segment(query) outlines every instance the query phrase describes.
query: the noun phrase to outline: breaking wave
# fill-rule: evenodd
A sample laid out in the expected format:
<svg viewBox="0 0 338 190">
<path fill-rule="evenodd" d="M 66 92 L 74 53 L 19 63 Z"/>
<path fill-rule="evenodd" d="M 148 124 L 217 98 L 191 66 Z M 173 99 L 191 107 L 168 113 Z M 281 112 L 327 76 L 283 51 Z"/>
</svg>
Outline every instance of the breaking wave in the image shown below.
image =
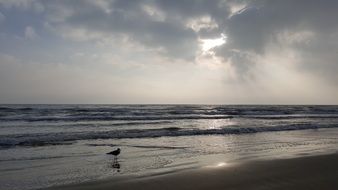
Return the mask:
<svg viewBox="0 0 338 190">
<path fill-rule="evenodd" d="M 138 138 L 145 138 L 168 137 L 186 136 L 205 135 L 216 135 L 239 134 L 245 134 L 265 132 L 287 131 L 294 130 L 316 129 L 323 128 L 338 128 L 338 124 L 324 125 L 295 124 L 293 125 L 285 125 L 270 127 L 242 127 L 234 126 L 215 129 L 201 129 L 187 128 L 171 127 L 155 129 L 132 129 L 124 130 L 102 131 L 98 132 L 92 131 L 65 133 L 62 132 L 58 133 L 39 133 L 31 134 L 9 135 L 4 135 L 0 136 L 0 147 L 5 148 L 16 146 L 34 146 L 57 145 L 65 145 L 70 144 L 74 141 L 81 140 L 106 139 Z"/>
</svg>

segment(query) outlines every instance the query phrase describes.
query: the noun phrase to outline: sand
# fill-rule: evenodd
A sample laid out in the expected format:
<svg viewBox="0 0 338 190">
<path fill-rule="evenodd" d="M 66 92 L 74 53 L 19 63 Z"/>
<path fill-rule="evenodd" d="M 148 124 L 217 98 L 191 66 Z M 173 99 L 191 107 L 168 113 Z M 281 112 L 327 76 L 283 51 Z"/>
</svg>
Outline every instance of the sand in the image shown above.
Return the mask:
<svg viewBox="0 0 338 190">
<path fill-rule="evenodd" d="M 257 161 L 253 161 L 242 163 L 225 164 L 225 166 L 219 167 L 208 167 L 160 175 L 137 178 L 133 177 L 119 178 L 113 178 L 105 180 L 65 186 L 48 188 L 51 190 L 82 190 L 97 189 L 106 190 L 110 189 L 119 190 L 130 190 L 134 189 L 141 190 L 172 189 L 178 190 L 185 189 L 192 189 L 197 190 L 202 189 L 215 190 L 219 189 L 234 190 L 249 190 L 294 189 L 322 189 L 338 189 L 338 154 L 332 155 L 326 155 L 306 157 L 279 160 Z"/>
</svg>

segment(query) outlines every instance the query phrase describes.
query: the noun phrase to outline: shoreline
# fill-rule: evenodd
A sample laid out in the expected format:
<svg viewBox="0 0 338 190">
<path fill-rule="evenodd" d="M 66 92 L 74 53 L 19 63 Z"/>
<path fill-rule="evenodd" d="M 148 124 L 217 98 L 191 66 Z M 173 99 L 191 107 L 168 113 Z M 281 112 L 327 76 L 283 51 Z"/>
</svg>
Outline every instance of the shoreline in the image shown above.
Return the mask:
<svg viewBox="0 0 338 190">
<path fill-rule="evenodd" d="M 166 174 L 142 177 L 128 176 L 117 178 L 112 178 L 76 184 L 54 187 L 46 188 L 46 190 L 79 190 L 100 189 L 104 190 L 113 189 L 145 189 L 143 190 L 157 189 L 236 189 L 240 190 L 245 189 L 334 189 L 338 187 L 338 153 L 335 154 L 312 156 L 272 160 L 263 160 L 242 162 L 230 163 L 222 163 L 218 166 L 213 166 L 175 172 Z"/>
</svg>

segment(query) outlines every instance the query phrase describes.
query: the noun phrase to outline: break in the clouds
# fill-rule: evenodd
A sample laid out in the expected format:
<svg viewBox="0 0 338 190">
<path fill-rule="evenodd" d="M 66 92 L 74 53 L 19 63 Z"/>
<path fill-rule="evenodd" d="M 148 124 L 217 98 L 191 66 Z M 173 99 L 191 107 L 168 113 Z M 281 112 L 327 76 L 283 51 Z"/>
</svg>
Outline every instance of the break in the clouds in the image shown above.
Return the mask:
<svg viewBox="0 0 338 190">
<path fill-rule="evenodd" d="M 0 0 L 0 103 L 217 103 L 230 104 L 234 103 L 297 104 L 338 104 L 338 88 L 338 24 L 335 20 L 338 16 L 338 2 L 333 0 L 285 0 L 281 1 L 255 0 L 250 1 L 240 0 L 101 0 L 94 1 L 87 0 Z"/>
</svg>

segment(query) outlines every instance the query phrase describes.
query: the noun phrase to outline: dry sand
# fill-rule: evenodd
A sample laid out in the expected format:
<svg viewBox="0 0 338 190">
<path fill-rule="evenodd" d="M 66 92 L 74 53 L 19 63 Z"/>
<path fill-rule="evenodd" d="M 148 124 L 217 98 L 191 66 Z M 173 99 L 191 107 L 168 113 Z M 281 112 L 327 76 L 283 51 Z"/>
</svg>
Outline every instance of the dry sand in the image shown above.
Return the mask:
<svg viewBox="0 0 338 190">
<path fill-rule="evenodd" d="M 156 176 L 151 176 L 139 178 L 132 177 L 128 178 L 114 178 L 106 180 L 91 182 L 80 184 L 50 188 L 50 190 L 87 190 L 92 189 L 109 190 L 123 190 L 144 190 L 171 189 L 179 190 L 184 189 L 190 189 L 197 190 L 202 189 L 215 190 L 219 189 L 234 190 L 254 190 L 258 189 L 262 190 L 281 189 L 314 189 L 329 190 L 338 189 L 338 154 L 329 155 L 306 157 L 280 160 L 258 161 L 254 161 L 243 163 L 229 164 L 219 168 L 214 167 L 197 169 Z"/>
</svg>

